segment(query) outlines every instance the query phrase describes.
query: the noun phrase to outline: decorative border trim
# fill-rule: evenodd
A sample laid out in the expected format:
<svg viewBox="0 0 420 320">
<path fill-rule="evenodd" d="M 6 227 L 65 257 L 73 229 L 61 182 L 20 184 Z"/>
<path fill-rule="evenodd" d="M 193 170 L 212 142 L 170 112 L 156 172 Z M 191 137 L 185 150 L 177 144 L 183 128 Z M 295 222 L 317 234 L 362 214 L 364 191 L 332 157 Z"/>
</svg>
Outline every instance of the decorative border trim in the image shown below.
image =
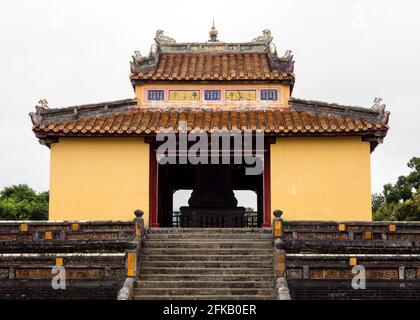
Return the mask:
<svg viewBox="0 0 420 320">
<path fill-rule="evenodd" d="M 161 87 L 157 86 L 144 86 L 142 89 L 142 105 L 145 106 L 153 105 L 153 106 L 186 104 L 193 105 L 213 104 L 216 105 L 245 105 L 257 103 L 263 105 L 284 105 L 283 96 L 283 90 L 282 86 L 273 86 L 269 87 L 265 86 L 264 87 L 243 85 L 235 85 L 231 86 L 165 86 Z M 226 91 L 230 90 L 249 90 L 256 91 L 256 100 L 238 101 L 226 100 Z M 173 101 L 169 100 L 169 91 L 200 91 L 200 99 L 197 101 Z M 204 100 L 204 90 L 221 90 L 221 100 Z M 277 90 L 278 100 L 261 100 L 261 90 Z M 164 90 L 164 100 L 148 100 L 148 90 Z"/>
</svg>

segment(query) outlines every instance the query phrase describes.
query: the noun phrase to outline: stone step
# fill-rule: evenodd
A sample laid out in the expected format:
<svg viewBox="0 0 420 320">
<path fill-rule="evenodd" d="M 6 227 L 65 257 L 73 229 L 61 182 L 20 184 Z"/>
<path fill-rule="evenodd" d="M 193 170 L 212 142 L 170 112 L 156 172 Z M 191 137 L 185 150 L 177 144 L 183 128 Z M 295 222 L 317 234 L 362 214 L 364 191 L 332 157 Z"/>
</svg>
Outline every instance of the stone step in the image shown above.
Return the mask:
<svg viewBox="0 0 420 320">
<path fill-rule="evenodd" d="M 271 263 L 263 263 L 259 261 L 144 261 L 140 263 L 141 268 L 196 268 L 218 268 L 222 269 L 229 268 L 247 269 L 254 268 L 269 267 Z"/>
<path fill-rule="evenodd" d="M 147 231 L 148 234 L 160 233 L 158 234 L 169 234 L 167 233 L 174 234 L 179 233 L 188 234 L 186 233 L 193 234 L 206 234 L 210 233 L 231 234 L 237 233 L 260 234 L 272 234 L 272 228 L 152 228 Z"/>
<path fill-rule="evenodd" d="M 197 295 L 193 296 L 187 295 L 178 296 L 172 295 L 135 295 L 133 300 L 276 300 L 276 294 L 263 296 L 259 295 Z"/>
<path fill-rule="evenodd" d="M 159 295 L 172 295 L 183 296 L 190 295 L 188 296 L 205 295 L 220 295 L 224 296 L 229 295 L 237 295 L 239 296 L 248 295 L 270 296 L 274 294 L 274 289 L 272 288 L 267 289 L 263 288 L 245 288 L 247 289 L 239 288 L 136 288 L 133 292 L 134 296 Z"/>
<path fill-rule="evenodd" d="M 252 241 L 254 242 L 245 241 L 241 242 L 237 241 L 234 242 L 230 241 L 171 241 L 147 240 L 145 243 L 144 248 L 183 248 L 188 249 L 192 248 L 215 249 L 230 249 L 228 248 L 237 249 L 272 249 L 273 245 L 271 241 Z"/>
<path fill-rule="evenodd" d="M 135 288 L 259 288 L 274 289 L 275 284 L 274 279 L 271 281 L 213 281 L 162 281 L 136 281 Z"/>
<path fill-rule="evenodd" d="M 227 274 L 223 275 L 219 274 L 212 275 L 206 274 L 173 274 L 169 273 L 165 274 L 143 274 L 142 272 L 139 276 L 139 282 L 146 281 L 168 281 L 173 282 L 180 281 L 184 282 L 193 281 L 206 281 L 221 282 L 219 281 L 228 282 L 244 282 L 248 281 L 257 282 L 273 282 L 275 278 L 274 279 L 274 274 L 270 274 L 266 275 L 262 274 Z"/>
<path fill-rule="evenodd" d="M 271 228 L 260 229 L 218 228 L 210 228 L 206 229 L 198 228 L 161 228 L 148 230 L 140 258 L 140 274 L 133 293 L 134 299 L 145 300 L 154 300 L 158 299 L 167 300 L 243 300 L 276 299 L 275 280 L 273 264 L 273 240 Z"/>
<path fill-rule="evenodd" d="M 175 239 L 196 239 L 200 240 L 209 239 L 231 239 L 246 240 L 263 239 L 272 240 L 273 238 L 272 233 L 234 233 L 230 234 L 224 233 L 150 233 L 146 235 L 148 240 L 157 239 L 161 240 L 168 239 L 174 240 Z"/>
<path fill-rule="evenodd" d="M 198 256 L 220 255 L 228 255 L 233 256 L 252 255 L 252 256 L 259 255 L 273 255 L 273 248 L 265 249 L 257 249 L 243 248 L 237 249 L 227 248 L 223 249 L 205 248 L 191 248 L 187 249 L 183 248 L 152 248 L 143 248 L 141 253 L 145 256 L 146 255 L 194 255 Z"/>
<path fill-rule="evenodd" d="M 257 261 L 267 263 L 273 263 L 273 254 L 263 255 L 156 255 L 148 254 L 141 256 L 140 260 L 144 262 L 153 261 L 214 261 Z"/>
<path fill-rule="evenodd" d="M 158 275 L 167 274 L 188 274 L 192 275 L 196 274 L 223 275 L 240 275 L 251 274 L 274 275 L 274 267 L 263 268 L 265 267 L 255 268 L 164 268 L 152 267 L 142 268 L 142 266 L 140 272 L 145 275 L 148 274 L 160 274 Z"/>
</svg>

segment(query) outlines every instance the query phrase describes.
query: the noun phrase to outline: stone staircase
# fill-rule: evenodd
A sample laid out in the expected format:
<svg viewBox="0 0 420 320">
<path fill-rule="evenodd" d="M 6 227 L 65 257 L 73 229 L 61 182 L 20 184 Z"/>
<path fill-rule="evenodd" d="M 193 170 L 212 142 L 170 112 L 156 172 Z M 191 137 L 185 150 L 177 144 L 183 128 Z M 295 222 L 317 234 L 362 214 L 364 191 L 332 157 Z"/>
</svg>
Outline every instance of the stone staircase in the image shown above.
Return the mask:
<svg viewBox="0 0 420 320">
<path fill-rule="evenodd" d="M 150 229 L 147 234 L 140 258 L 140 276 L 134 286 L 133 299 L 149 300 L 153 299 L 188 300 L 212 299 L 217 300 L 239 300 L 276 299 L 275 281 L 273 259 L 273 238 L 271 229 L 202 229 L 188 228 L 182 229 L 168 228 Z"/>
</svg>

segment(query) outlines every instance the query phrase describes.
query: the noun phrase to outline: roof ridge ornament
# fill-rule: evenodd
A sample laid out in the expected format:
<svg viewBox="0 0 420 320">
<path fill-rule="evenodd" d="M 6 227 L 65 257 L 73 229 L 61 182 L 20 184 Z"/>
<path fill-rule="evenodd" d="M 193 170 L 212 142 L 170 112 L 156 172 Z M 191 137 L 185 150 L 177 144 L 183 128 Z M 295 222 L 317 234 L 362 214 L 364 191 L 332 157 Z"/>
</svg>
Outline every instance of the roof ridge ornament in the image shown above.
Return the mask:
<svg viewBox="0 0 420 320">
<path fill-rule="evenodd" d="M 292 50 L 286 50 L 285 54 L 280 58 L 280 60 L 285 61 L 292 61 L 293 57 L 292 52 Z"/>
<path fill-rule="evenodd" d="M 134 55 L 132 55 L 133 63 L 137 65 L 144 61 L 148 59 L 147 57 L 143 57 L 140 52 L 141 51 L 134 51 Z"/>
<path fill-rule="evenodd" d="M 372 107 L 371 106 L 371 110 L 375 111 L 379 113 L 378 118 L 382 125 L 387 125 L 389 121 L 390 112 L 385 110 L 386 108 L 386 104 L 382 103 L 383 99 L 381 97 L 377 97 L 374 99 L 374 103 Z"/>
<path fill-rule="evenodd" d="M 377 111 L 383 113 L 384 113 L 386 108 L 386 104 L 382 103 L 383 99 L 380 97 L 375 97 L 374 99 L 374 103 L 372 107 L 371 108 L 372 110 Z"/>
<path fill-rule="evenodd" d="M 272 56 L 277 57 L 277 52 L 275 44 L 273 42 L 273 37 L 270 30 L 268 29 L 264 29 L 262 33 L 264 33 L 262 35 L 255 38 L 250 42 L 253 43 L 260 43 L 265 45 L 268 46 L 269 50 L 272 55 Z M 291 60 L 286 60 L 289 61 Z"/>
<path fill-rule="evenodd" d="M 167 36 L 163 30 L 157 30 L 156 33 L 154 40 L 155 40 L 157 44 L 168 43 L 176 43 L 176 41 L 175 39 L 168 36 Z"/>
<path fill-rule="evenodd" d="M 41 115 L 44 110 L 50 110 L 49 105 L 48 107 L 48 102 L 45 98 L 39 100 L 37 105 L 35 107 L 36 112 L 30 112 L 29 115 L 34 126 L 39 126 L 41 123 L 43 118 L 42 115 Z"/>
<path fill-rule="evenodd" d="M 209 42 L 218 42 L 219 40 L 217 39 L 218 33 L 217 29 L 215 28 L 215 24 L 214 19 L 213 17 L 213 22 L 211 30 L 209 32 L 210 38 Z"/>
<path fill-rule="evenodd" d="M 255 38 L 250 42 L 256 42 L 271 43 L 273 39 L 272 34 L 271 36 L 271 31 L 268 29 L 264 29 L 262 33 L 263 33 L 262 35 Z"/>
<path fill-rule="evenodd" d="M 35 107 L 38 107 L 42 109 L 50 109 L 48 105 L 48 101 L 44 98 L 45 99 L 41 99 L 38 101 L 38 105 Z"/>
</svg>

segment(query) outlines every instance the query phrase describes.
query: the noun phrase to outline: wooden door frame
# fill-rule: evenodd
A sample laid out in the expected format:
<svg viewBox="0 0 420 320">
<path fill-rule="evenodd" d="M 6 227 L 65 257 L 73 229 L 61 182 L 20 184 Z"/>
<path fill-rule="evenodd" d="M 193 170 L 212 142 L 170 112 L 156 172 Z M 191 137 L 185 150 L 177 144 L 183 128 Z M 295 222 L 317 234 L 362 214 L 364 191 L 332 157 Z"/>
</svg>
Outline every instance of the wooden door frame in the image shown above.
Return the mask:
<svg viewBox="0 0 420 320">
<path fill-rule="evenodd" d="M 158 213 L 158 165 L 156 157 L 156 144 L 150 141 L 149 146 L 149 228 L 159 228 Z"/>
<path fill-rule="evenodd" d="M 269 140 L 265 142 L 264 160 L 263 183 L 263 220 L 262 227 L 271 227 L 271 219 L 272 221 L 271 212 L 271 154 L 270 149 L 273 142 Z"/>
<path fill-rule="evenodd" d="M 149 140 L 149 213 L 149 228 L 159 228 L 158 213 L 158 165 L 156 157 L 156 144 Z M 270 138 L 266 138 L 264 153 L 264 159 L 263 182 L 263 220 L 262 227 L 270 227 L 272 218 L 271 211 L 271 151 L 270 153 L 271 144 L 275 143 L 275 138 Z"/>
</svg>

